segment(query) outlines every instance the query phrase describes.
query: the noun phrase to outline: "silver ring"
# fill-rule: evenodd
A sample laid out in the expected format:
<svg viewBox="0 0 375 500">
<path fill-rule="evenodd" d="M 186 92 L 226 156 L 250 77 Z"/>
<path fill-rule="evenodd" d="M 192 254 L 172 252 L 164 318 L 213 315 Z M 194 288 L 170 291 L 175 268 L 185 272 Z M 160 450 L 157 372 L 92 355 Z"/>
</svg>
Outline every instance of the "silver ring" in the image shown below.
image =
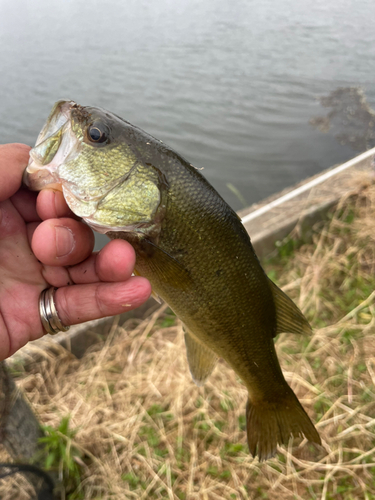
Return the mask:
<svg viewBox="0 0 375 500">
<path fill-rule="evenodd" d="M 70 327 L 63 325 L 58 315 L 54 300 L 54 295 L 57 289 L 53 286 L 42 291 L 40 295 L 39 302 L 39 311 L 42 324 L 46 332 L 50 334 L 56 334 L 62 331 L 68 331 Z"/>
</svg>

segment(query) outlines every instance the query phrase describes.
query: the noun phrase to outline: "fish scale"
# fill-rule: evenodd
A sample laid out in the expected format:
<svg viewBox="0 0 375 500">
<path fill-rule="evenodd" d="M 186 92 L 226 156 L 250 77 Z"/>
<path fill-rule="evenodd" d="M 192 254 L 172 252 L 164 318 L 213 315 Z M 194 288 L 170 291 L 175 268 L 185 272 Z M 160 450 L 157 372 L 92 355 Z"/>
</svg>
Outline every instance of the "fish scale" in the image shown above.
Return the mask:
<svg viewBox="0 0 375 500">
<path fill-rule="evenodd" d="M 25 174 L 25 181 L 31 189 L 39 189 L 60 183 L 70 207 L 76 214 L 85 213 L 84 219 L 89 225 L 112 238 L 121 238 L 131 242 L 136 252 L 136 273 L 149 279 L 155 293 L 163 299 L 183 322 L 189 367 L 194 381 L 201 386 L 210 375 L 218 359 L 223 358 L 241 378 L 249 393 L 247 408 L 247 435 L 250 453 L 262 460 L 275 454 L 278 444 L 287 445 L 291 436 L 305 436 L 309 441 L 320 444 L 320 437 L 308 416 L 284 378 L 277 357 L 273 339 L 279 333 L 285 332 L 310 334 L 310 326 L 295 304 L 268 278 L 262 268 L 240 219 L 197 169 L 170 148 L 145 132 L 116 116 L 98 108 L 78 106 L 71 101 L 62 101 L 56 104 L 40 136 L 45 140 L 38 156 L 34 154 Z M 88 188 L 85 179 L 89 180 L 90 189 L 103 194 L 100 200 L 85 200 L 78 194 Z M 51 156 L 61 134 L 69 134 L 72 142 L 61 140 L 63 152 L 57 150 L 55 159 L 43 158 L 43 150 Z M 103 172 L 109 173 L 117 186 L 112 185 Z M 70 190 L 75 190 L 76 196 L 70 196 Z M 61 129 L 63 120 L 61 114 L 67 118 Z"/>
</svg>

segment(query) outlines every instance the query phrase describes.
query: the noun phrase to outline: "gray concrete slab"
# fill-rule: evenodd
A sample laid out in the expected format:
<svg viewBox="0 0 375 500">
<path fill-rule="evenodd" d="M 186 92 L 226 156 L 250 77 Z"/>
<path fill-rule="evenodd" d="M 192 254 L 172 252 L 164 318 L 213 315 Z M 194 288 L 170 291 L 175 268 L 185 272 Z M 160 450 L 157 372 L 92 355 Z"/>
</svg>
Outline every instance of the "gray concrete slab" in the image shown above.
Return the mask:
<svg viewBox="0 0 375 500">
<path fill-rule="evenodd" d="M 375 147 L 343 164 L 325 171 L 300 183 L 239 212 L 243 223 L 250 236 L 256 252 L 259 258 L 263 258 L 272 252 L 275 247 L 275 242 L 284 238 L 297 226 L 306 231 L 313 223 L 324 215 L 330 207 L 337 203 L 339 199 L 358 188 L 358 180 L 361 176 L 370 179 L 374 174 L 374 162 Z"/>
</svg>

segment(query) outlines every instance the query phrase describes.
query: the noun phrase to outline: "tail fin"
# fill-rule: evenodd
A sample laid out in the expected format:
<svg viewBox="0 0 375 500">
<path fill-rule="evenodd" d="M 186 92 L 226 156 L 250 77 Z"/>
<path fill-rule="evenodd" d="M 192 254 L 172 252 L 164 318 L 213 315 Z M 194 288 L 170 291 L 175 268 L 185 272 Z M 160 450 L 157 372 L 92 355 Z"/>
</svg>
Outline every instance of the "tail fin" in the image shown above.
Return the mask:
<svg viewBox="0 0 375 500">
<path fill-rule="evenodd" d="M 289 394 L 284 398 L 276 402 L 271 402 L 265 401 L 253 404 L 248 400 L 246 409 L 247 431 L 247 435 L 249 450 L 253 457 L 258 456 L 260 461 L 265 460 L 275 455 L 278 444 L 288 445 L 290 437 L 304 436 L 310 441 L 321 445 L 320 437 L 316 429 L 295 395 L 291 389 Z"/>
</svg>

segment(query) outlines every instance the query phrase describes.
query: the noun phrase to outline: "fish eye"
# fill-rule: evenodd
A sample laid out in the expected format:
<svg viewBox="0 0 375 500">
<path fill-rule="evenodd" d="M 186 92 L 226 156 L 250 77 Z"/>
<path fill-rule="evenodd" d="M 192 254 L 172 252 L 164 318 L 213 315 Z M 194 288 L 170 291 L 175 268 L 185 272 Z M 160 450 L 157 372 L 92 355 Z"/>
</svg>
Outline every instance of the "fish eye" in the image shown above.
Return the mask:
<svg viewBox="0 0 375 500">
<path fill-rule="evenodd" d="M 104 124 L 98 123 L 97 123 L 90 125 L 88 128 L 88 136 L 91 141 L 97 143 L 102 143 L 106 142 L 108 138 L 108 133 L 107 128 Z"/>
</svg>

